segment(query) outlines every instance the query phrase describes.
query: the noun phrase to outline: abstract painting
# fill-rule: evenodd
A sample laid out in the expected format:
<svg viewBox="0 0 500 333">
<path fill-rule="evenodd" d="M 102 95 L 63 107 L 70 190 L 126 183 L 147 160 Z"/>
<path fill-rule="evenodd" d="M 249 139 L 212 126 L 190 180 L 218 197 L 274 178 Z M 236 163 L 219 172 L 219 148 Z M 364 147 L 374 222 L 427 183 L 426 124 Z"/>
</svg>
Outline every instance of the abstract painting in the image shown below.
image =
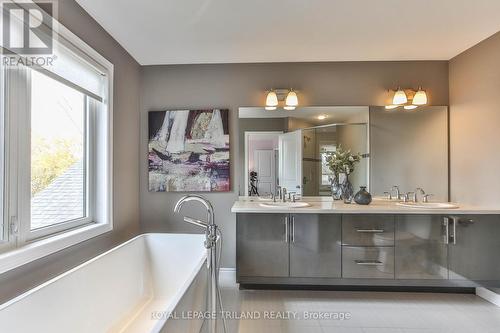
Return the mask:
<svg viewBox="0 0 500 333">
<path fill-rule="evenodd" d="M 149 156 L 149 191 L 158 192 L 225 192 L 230 191 L 230 163 L 228 110 L 212 109 L 210 110 L 188 110 L 154 111 L 149 112 L 149 142 L 148 146 Z"/>
</svg>

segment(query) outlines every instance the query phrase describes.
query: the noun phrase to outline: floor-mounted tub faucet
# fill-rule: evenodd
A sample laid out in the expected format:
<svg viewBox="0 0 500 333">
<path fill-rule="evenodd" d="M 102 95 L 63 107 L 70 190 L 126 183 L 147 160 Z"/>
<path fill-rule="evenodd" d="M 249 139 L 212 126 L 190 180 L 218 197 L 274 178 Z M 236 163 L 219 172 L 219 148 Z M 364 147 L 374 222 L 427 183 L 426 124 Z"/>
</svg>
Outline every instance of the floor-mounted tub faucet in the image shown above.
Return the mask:
<svg viewBox="0 0 500 333">
<path fill-rule="evenodd" d="M 217 301 L 219 301 L 221 312 L 223 312 L 222 302 L 218 283 L 220 251 L 219 252 L 219 256 L 217 256 L 217 242 L 219 239 L 222 243 L 222 236 L 218 227 L 215 223 L 214 212 L 213 206 L 209 201 L 202 197 L 197 195 L 186 195 L 177 202 L 174 208 L 174 213 L 179 213 L 183 205 L 187 202 L 194 201 L 202 204 L 207 209 L 207 220 L 206 222 L 193 218 L 185 216 L 183 220 L 188 223 L 204 228 L 206 237 L 204 245 L 207 250 L 207 254 L 208 258 L 207 262 L 208 268 L 208 299 L 210 319 L 208 333 L 217 333 L 217 314 L 218 312 Z M 224 332 L 226 332 L 226 327 L 224 318 L 222 318 L 224 326 Z"/>
</svg>

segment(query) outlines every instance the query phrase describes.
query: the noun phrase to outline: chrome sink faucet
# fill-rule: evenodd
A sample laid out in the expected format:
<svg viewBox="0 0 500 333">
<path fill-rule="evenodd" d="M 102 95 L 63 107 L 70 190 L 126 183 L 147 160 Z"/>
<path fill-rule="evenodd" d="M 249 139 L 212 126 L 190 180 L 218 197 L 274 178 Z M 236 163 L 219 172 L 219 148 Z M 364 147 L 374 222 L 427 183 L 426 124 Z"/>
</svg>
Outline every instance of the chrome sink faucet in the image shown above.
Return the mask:
<svg viewBox="0 0 500 333">
<path fill-rule="evenodd" d="M 396 194 L 396 197 L 395 195 L 396 200 L 400 200 L 401 198 L 401 194 L 400 189 L 398 185 L 394 185 L 391 189 L 390 193 L 389 193 L 391 201 L 393 197 L 392 198 L 392 194 L 395 190 Z"/>
<path fill-rule="evenodd" d="M 426 199 L 426 194 L 424 190 L 420 187 L 416 189 L 413 195 L 414 200 L 412 201 L 417 202 L 418 202 L 418 194 L 421 194 L 423 198 L 424 203 L 426 201 L 425 197 Z"/>
<path fill-rule="evenodd" d="M 273 196 L 273 202 L 274 202 L 278 201 L 275 199 L 278 198 L 281 200 L 282 196 L 281 187 L 278 185 L 276 185 L 275 190 L 275 192 Z"/>
<path fill-rule="evenodd" d="M 282 202 L 286 202 L 287 189 L 286 188 L 282 188 L 281 190 L 282 194 L 281 192 L 282 198 L 281 197 L 282 201 Z"/>
</svg>

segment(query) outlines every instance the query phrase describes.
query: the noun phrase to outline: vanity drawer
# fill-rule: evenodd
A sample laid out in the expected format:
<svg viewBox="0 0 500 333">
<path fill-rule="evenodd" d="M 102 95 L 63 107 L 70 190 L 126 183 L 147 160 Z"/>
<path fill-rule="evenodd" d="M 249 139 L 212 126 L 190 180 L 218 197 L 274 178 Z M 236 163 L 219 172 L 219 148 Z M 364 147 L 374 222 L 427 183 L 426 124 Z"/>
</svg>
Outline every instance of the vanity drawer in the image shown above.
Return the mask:
<svg viewBox="0 0 500 333">
<path fill-rule="evenodd" d="M 394 247 L 352 247 L 344 246 L 342 249 L 342 278 L 375 278 L 394 279 Z"/>
<path fill-rule="evenodd" d="M 394 246 L 394 232 L 395 228 L 394 216 L 388 215 L 343 215 L 342 222 L 342 244 L 352 246 Z"/>
</svg>

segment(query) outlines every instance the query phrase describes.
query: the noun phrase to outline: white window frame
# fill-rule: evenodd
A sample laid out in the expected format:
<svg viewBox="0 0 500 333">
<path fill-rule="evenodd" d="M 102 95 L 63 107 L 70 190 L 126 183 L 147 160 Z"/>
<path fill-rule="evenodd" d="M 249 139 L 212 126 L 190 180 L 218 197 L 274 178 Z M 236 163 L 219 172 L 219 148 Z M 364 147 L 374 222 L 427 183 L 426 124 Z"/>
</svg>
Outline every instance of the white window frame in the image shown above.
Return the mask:
<svg viewBox="0 0 500 333">
<path fill-rule="evenodd" d="M 30 192 L 30 171 L 25 169 L 30 167 L 29 160 L 30 152 L 25 150 L 30 146 L 29 126 L 16 126 L 22 131 L 13 133 L 12 129 L 19 123 L 30 124 L 30 119 L 25 119 L 29 112 L 15 113 L 8 110 L 19 108 L 30 109 L 30 104 L 15 96 L 10 83 L 11 70 L 1 69 L 5 82 L 0 81 L 0 91 L 5 92 L 4 104 L 6 129 L 4 140 L 6 159 L 4 184 L 0 183 L 5 191 L 3 219 L 4 231 L 4 239 L 0 241 L 0 274 L 10 270 L 107 232 L 113 230 L 113 179 L 112 175 L 113 165 L 113 78 L 114 66 L 106 59 L 66 28 L 54 20 L 55 31 L 79 51 L 81 55 L 99 65 L 107 77 L 103 101 L 100 103 L 90 98 L 86 97 L 90 117 L 89 124 L 91 131 L 87 135 L 87 148 L 92 152 L 87 159 L 87 190 L 94 194 L 87 204 L 87 219 L 81 219 L 36 230 L 30 230 L 30 205 L 31 201 Z M 17 82 L 24 93 L 29 91 L 29 77 Z M 21 156 L 28 156 L 28 161 L 24 160 Z M 22 145 L 24 151 L 19 149 L 18 144 Z M 19 177 L 20 173 L 25 177 Z"/>
<path fill-rule="evenodd" d="M 5 145 L 7 136 L 5 122 L 5 110 L 4 103 L 0 103 L 0 252 L 3 249 L 2 244 L 8 240 L 8 233 L 6 213 L 4 206 L 7 205 L 6 196 L 4 196 L 4 191 L 6 191 L 5 174 L 7 160 L 6 156 L 7 150 L 6 152 Z M 5 101 L 4 80 L 4 76 L 0 71 L 0 101 Z"/>
</svg>

